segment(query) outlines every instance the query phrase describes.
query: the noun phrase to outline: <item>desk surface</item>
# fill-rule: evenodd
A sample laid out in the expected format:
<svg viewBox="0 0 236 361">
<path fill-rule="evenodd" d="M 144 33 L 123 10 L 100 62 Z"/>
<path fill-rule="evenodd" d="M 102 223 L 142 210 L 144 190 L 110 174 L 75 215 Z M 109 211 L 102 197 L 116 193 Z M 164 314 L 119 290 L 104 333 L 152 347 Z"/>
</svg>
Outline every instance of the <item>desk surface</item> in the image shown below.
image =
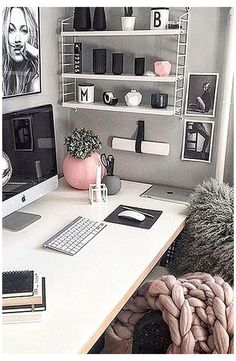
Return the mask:
<svg viewBox="0 0 236 361">
<path fill-rule="evenodd" d="M 25 207 L 23 211 L 41 214 L 42 218 L 24 230 L 16 233 L 3 230 L 3 270 L 10 270 L 33 269 L 46 277 L 47 303 L 47 310 L 43 314 L 42 322 L 38 323 L 10 324 L 3 325 L 3 353 L 86 353 L 92 346 L 150 271 L 184 226 L 185 220 L 185 205 L 138 197 L 151 185 L 125 181 L 122 182 L 122 188 L 118 195 L 110 196 L 107 205 L 88 205 L 88 192 L 75 190 L 66 185 L 62 178 L 57 190 Z M 72 257 L 61 253 L 41 248 L 42 243 L 79 215 L 95 220 L 101 221 L 115 209 L 119 204 L 155 209 L 164 211 L 161 216 L 150 230 L 141 229 L 109 223 L 105 229 L 92 240 L 76 255 Z"/>
</svg>

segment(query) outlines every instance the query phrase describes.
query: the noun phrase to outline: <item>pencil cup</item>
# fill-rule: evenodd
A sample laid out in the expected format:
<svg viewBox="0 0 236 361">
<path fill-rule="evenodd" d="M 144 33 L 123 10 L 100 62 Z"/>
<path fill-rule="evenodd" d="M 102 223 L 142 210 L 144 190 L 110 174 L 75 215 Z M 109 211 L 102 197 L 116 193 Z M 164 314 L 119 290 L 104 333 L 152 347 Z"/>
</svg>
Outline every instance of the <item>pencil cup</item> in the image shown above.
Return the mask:
<svg viewBox="0 0 236 361">
<path fill-rule="evenodd" d="M 95 184 L 90 184 L 89 187 L 89 201 L 91 205 L 95 203 L 98 204 L 106 203 L 108 199 L 108 195 L 107 188 L 105 184 L 100 184 L 102 185 L 98 186 Z"/>
<path fill-rule="evenodd" d="M 123 59 L 124 55 L 125 54 L 116 52 L 117 53 L 112 53 L 112 73 L 116 75 L 121 75 L 123 72 Z"/>
<path fill-rule="evenodd" d="M 137 57 L 139 58 L 135 58 L 134 65 L 134 72 L 136 76 L 140 76 L 144 75 L 145 67 L 145 58 L 143 57 Z"/>
<path fill-rule="evenodd" d="M 105 49 L 93 49 L 93 70 L 94 74 L 105 74 L 106 72 L 106 66 L 107 54 L 107 50 Z"/>
</svg>

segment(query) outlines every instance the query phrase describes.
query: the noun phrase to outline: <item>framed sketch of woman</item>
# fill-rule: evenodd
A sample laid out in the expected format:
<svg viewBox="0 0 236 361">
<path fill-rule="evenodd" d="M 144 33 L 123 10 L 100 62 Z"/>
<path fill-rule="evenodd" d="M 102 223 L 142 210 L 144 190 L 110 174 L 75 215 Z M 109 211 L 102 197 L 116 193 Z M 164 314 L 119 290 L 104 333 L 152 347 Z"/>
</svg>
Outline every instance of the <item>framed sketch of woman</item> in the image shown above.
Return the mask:
<svg viewBox="0 0 236 361">
<path fill-rule="evenodd" d="M 39 7 L 4 7 L 2 14 L 2 19 L 3 23 L 2 28 L 2 78 L 3 98 L 21 95 L 33 94 L 41 92 L 40 56 L 39 25 Z"/>
<path fill-rule="evenodd" d="M 185 111 L 185 115 L 193 116 L 215 117 L 216 103 L 219 73 L 188 73 L 188 82 L 186 104 Z"/>
</svg>

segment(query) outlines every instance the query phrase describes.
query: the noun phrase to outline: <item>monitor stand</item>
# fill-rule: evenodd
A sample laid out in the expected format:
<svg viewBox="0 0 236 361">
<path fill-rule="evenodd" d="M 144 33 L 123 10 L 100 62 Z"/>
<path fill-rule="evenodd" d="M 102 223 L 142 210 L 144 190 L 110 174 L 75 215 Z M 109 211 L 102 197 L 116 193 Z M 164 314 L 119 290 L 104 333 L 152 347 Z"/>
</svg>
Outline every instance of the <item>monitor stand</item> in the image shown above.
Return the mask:
<svg viewBox="0 0 236 361">
<path fill-rule="evenodd" d="M 2 227 L 7 230 L 16 232 L 21 230 L 28 226 L 36 221 L 42 217 L 39 215 L 34 214 L 30 213 L 26 213 L 17 211 L 7 216 L 2 219 Z"/>
</svg>

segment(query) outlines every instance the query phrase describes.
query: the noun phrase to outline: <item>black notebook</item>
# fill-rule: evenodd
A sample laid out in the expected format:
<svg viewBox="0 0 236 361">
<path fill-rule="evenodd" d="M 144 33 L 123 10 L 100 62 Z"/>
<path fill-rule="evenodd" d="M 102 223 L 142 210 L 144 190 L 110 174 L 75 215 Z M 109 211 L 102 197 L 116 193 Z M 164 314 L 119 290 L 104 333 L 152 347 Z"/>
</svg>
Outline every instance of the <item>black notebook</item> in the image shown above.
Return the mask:
<svg viewBox="0 0 236 361">
<path fill-rule="evenodd" d="M 29 312 L 42 311 L 46 310 L 46 292 L 45 281 L 45 277 L 42 277 L 42 303 L 40 304 L 31 304 L 23 305 L 7 306 L 3 306 L 2 309 L 2 313 L 12 313 Z"/>
<path fill-rule="evenodd" d="M 26 271 L 17 271 L 3 272 L 2 275 L 2 297 L 5 298 L 9 297 L 28 296 L 33 295 L 34 283 L 34 271 L 28 270 L 24 270 Z"/>
</svg>

